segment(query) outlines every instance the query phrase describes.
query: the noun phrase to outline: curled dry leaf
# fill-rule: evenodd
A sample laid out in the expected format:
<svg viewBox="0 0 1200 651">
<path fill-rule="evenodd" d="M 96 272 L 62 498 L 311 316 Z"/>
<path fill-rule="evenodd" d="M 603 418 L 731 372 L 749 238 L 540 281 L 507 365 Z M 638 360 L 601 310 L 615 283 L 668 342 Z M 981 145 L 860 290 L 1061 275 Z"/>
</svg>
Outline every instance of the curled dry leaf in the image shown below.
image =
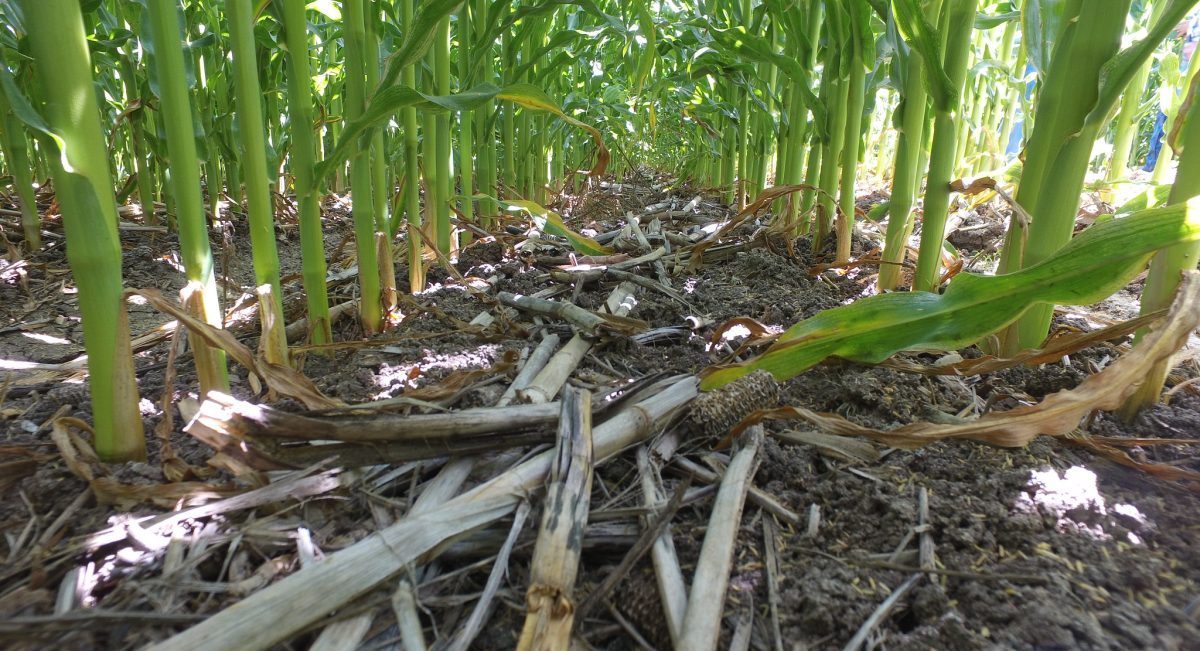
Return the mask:
<svg viewBox="0 0 1200 651">
<path fill-rule="evenodd" d="M 775 200 L 795 192 L 807 190 L 818 190 L 820 189 L 803 183 L 776 186 L 762 190 L 754 200 L 727 222 L 717 231 L 697 244 L 693 247 L 688 267 L 689 271 L 698 268 L 701 263 L 704 250 L 714 245 L 722 238 L 755 216 Z"/>
<path fill-rule="evenodd" d="M 1088 437 L 1070 438 L 1066 440 L 1086 448 L 1099 456 L 1106 458 L 1118 464 L 1127 466 L 1154 476 L 1162 480 L 1184 482 L 1193 490 L 1200 491 L 1200 472 L 1163 463 L 1143 462 L 1135 460 L 1125 451 L 1118 449 L 1117 445 L 1110 442 L 1103 437 L 1095 437 Z M 1186 440 L 1179 441 L 1169 441 L 1178 444 L 1187 444 Z"/>
<path fill-rule="evenodd" d="M 133 294 L 143 297 L 156 309 L 174 317 L 191 331 L 210 344 L 224 350 L 228 355 L 260 378 L 268 386 L 280 394 L 297 399 L 311 409 L 323 409 L 345 406 L 342 402 L 323 395 L 307 377 L 290 367 L 257 359 L 251 350 L 236 339 L 232 332 L 214 327 L 195 318 L 154 289 L 127 290 L 126 295 Z"/>
<path fill-rule="evenodd" d="M 184 482 L 133 484 L 121 482 L 109 474 L 106 466 L 101 462 L 90 444 L 82 437 L 72 432 L 72 428 L 92 433 L 92 429 L 85 421 L 72 417 L 58 417 L 51 422 L 51 439 L 55 444 L 68 468 L 72 473 L 87 483 L 100 504 L 115 504 L 125 509 L 140 503 L 149 503 L 165 508 L 174 508 L 181 504 L 189 506 L 229 496 L 241 491 L 234 486 L 219 486 L 198 482 Z"/>
<path fill-rule="evenodd" d="M 916 448 L 939 440 L 952 438 L 969 439 L 1006 447 L 1021 447 L 1039 435 L 1062 436 L 1075 430 L 1082 418 L 1092 411 L 1116 409 L 1139 388 L 1153 365 L 1170 357 L 1185 344 L 1191 332 L 1200 322 L 1200 272 L 1192 271 L 1185 274 L 1175 301 L 1163 323 L 1144 338 L 1140 345 L 1114 362 L 1101 372 L 1086 378 L 1076 389 L 1060 391 L 1047 397 L 1040 403 L 1003 412 L 993 412 L 973 421 L 953 425 L 916 423 L 893 430 L 882 430 L 861 426 L 836 415 L 816 412 L 800 407 L 784 407 L 759 413 L 738 424 L 735 432 L 763 420 L 802 420 L 824 431 L 845 436 L 861 436 L 902 448 Z"/>
</svg>

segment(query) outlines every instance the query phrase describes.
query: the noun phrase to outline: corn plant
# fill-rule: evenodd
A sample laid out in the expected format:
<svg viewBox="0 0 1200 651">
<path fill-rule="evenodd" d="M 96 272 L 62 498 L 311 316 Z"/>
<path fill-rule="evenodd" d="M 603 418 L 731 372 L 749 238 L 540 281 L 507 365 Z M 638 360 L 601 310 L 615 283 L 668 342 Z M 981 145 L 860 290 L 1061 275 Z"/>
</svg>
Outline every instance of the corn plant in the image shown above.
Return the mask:
<svg viewBox="0 0 1200 651">
<path fill-rule="evenodd" d="M 86 32 L 79 4 L 71 0 L 31 0 L 21 3 L 30 48 L 41 93 L 37 108 L 28 104 L 7 73 L 0 73 L 7 102 L 27 124 L 46 136 L 42 142 L 54 155 L 48 155 L 68 242 L 68 258 L 78 289 L 88 362 L 96 451 L 102 459 L 115 461 L 145 458 L 145 445 L 126 314 L 122 298 L 121 252 L 117 229 L 117 213 L 105 142 L 94 92 Z"/>
<path fill-rule="evenodd" d="M 151 33 L 156 44 L 155 59 L 162 117 L 167 137 L 167 148 L 171 161 L 171 185 L 181 252 L 189 289 L 196 296 L 188 299 L 197 318 L 219 328 L 223 320 L 217 299 L 213 259 L 207 234 L 207 222 L 200 184 L 200 171 L 193 132 L 193 118 L 188 97 L 183 49 L 176 44 L 182 43 L 177 5 L 170 0 L 151 0 L 148 4 Z M 210 390 L 229 391 L 224 352 L 212 347 L 200 337 L 192 336 L 191 341 L 202 395 Z"/>
</svg>

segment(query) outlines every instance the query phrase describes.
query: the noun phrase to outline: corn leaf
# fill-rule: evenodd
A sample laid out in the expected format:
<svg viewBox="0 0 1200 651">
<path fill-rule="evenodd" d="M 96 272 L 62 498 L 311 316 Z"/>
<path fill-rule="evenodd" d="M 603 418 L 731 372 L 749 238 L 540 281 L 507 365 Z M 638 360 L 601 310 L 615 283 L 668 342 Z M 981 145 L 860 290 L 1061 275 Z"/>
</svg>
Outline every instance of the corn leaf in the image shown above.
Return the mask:
<svg viewBox="0 0 1200 651">
<path fill-rule="evenodd" d="M 50 126 L 18 87 L 9 69 L 0 60 L 0 99 L 5 100 L 15 116 L 35 133 L 44 145 L 51 151 L 57 149 L 64 172 L 73 173 L 74 169 L 67 158 L 66 143 Z"/>
<path fill-rule="evenodd" d="M 797 86 L 806 106 L 813 112 L 815 121 L 819 123 L 824 122 L 826 109 L 808 86 L 811 75 L 798 60 L 777 51 L 768 39 L 749 33 L 742 26 L 725 30 L 709 27 L 705 24 L 717 50 L 741 60 L 753 63 L 769 63 L 774 65 L 786 74 Z"/>
<path fill-rule="evenodd" d="M 1065 15 L 1066 3 L 1061 0 L 1028 0 L 1022 3 L 1021 12 L 1022 27 L 1021 36 L 1027 55 L 1027 60 L 1036 70 L 1039 75 L 1044 77 L 1049 69 L 1049 62 L 1056 42 L 1070 17 Z"/>
<path fill-rule="evenodd" d="M 511 101 L 529 109 L 550 112 L 569 124 L 588 131 L 597 146 L 597 160 L 589 175 L 603 175 L 610 156 L 599 130 L 565 114 L 551 98 L 538 88 L 529 84 L 513 84 L 502 88 L 489 84 L 482 84 L 461 93 L 443 96 L 427 95 L 407 86 L 395 85 L 380 90 L 371 100 L 365 112 L 357 118 L 346 123 L 338 140 L 326 159 L 317 164 L 313 182 L 318 185 L 335 166 L 346 160 L 360 138 L 366 138 L 401 109 L 411 107 L 423 110 L 460 112 L 473 110 L 492 99 Z"/>
<path fill-rule="evenodd" d="M 575 251 L 587 255 L 612 255 L 613 250 L 600 244 L 594 240 L 574 232 L 567 227 L 559 214 L 532 201 L 524 200 L 506 200 L 498 202 L 508 207 L 515 208 L 529 214 L 537 227 L 547 233 L 562 237 L 568 240 Z M 486 195 L 476 195 L 475 198 L 483 198 L 497 200 Z"/>
<path fill-rule="evenodd" d="M 919 0 L 892 0 L 892 9 L 896 27 L 910 48 L 921 56 L 930 95 L 936 109 L 946 110 L 957 102 L 958 95 L 942 63 L 941 42 L 933 26 L 926 21 Z"/>
<path fill-rule="evenodd" d="M 413 27 L 409 29 L 399 50 L 388 59 L 385 73 L 380 84 L 381 89 L 390 87 L 400 76 L 401 72 L 407 67 L 416 63 L 423 57 L 432 45 L 436 32 L 436 27 L 439 22 L 458 10 L 464 0 L 422 0 L 420 12 L 414 17 Z"/>
<path fill-rule="evenodd" d="M 1064 436 L 1075 430 L 1086 415 L 1095 411 L 1117 409 L 1136 391 L 1156 364 L 1169 358 L 1185 344 L 1200 318 L 1200 278 L 1195 271 L 1186 272 L 1170 312 L 1162 325 L 1151 332 L 1142 343 L 1098 373 L 1088 377 L 1076 388 L 1051 394 L 1038 404 L 1022 406 L 1008 411 L 992 411 L 977 419 L 953 424 L 926 423 L 920 422 L 889 430 L 864 427 L 834 414 L 814 412 L 800 407 L 783 407 L 755 414 L 739 423 L 731 433 L 731 438 L 750 425 L 765 420 L 802 420 L 820 430 L 842 436 L 858 436 L 872 439 L 893 447 L 914 448 L 946 439 L 971 439 L 999 446 L 1014 447 L 1026 445 L 1038 435 Z M 1163 478 L 1196 480 L 1197 473 L 1190 471 L 1181 475 L 1170 474 Z"/>
<path fill-rule="evenodd" d="M 849 305 L 828 310 L 791 327 L 763 355 L 742 364 L 713 367 L 705 371 L 702 389 L 714 389 L 760 368 L 769 371 L 779 380 L 788 379 L 832 356 L 864 363 L 879 363 L 898 351 L 927 349 L 948 350 L 970 344 L 1018 319 L 1026 310 L 1038 304 L 1087 304 L 1099 301 L 1121 288 L 1144 267 L 1150 256 L 1158 249 L 1178 243 L 1200 241 L 1200 198 L 1188 203 L 1142 211 L 1122 219 L 1097 224 L 1075 238 L 1052 259 L 1011 274 L 988 276 L 963 273 L 954 278 L 943 295 L 921 292 L 890 293 L 866 298 Z"/>
<path fill-rule="evenodd" d="M 635 78 L 634 95 L 640 95 L 645 82 L 653 70 L 658 55 L 656 41 L 656 30 L 654 21 L 649 9 L 647 1 L 644 0 L 637 5 L 639 32 L 646 40 Z"/>
<path fill-rule="evenodd" d="M 1172 0 L 1145 38 L 1128 48 L 1124 49 L 1107 62 L 1101 70 L 1100 87 L 1097 100 L 1085 119 L 1084 127 L 1100 128 L 1107 123 L 1125 88 L 1161 43 L 1187 15 L 1195 4 L 1196 0 Z"/>
</svg>

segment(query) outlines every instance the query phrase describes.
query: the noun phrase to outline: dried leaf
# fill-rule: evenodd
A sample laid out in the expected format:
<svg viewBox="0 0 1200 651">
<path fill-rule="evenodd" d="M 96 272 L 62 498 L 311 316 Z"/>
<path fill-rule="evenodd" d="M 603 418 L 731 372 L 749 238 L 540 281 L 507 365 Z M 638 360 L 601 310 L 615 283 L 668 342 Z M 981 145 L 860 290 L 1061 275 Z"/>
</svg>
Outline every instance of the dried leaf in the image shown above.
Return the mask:
<svg viewBox="0 0 1200 651">
<path fill-rule="evenodd" d="M 214 327 L 195 318 L 166 298 L 156 289 L 127 290 L 126 295 L 133 294 L 143 297 L 156 309 L 174 317 L 195 334 L 214 346 L 221 348 L 232 358 L 256 375 L 268 386 L 280 394 L 297 399 L 311 409 L 321 409 L 345 406 L 342 402 L 323 395 L 306 376 L 287 366 L 256 359 L 252 351 L 244 345 L 229 331 Z"/>
</svg>

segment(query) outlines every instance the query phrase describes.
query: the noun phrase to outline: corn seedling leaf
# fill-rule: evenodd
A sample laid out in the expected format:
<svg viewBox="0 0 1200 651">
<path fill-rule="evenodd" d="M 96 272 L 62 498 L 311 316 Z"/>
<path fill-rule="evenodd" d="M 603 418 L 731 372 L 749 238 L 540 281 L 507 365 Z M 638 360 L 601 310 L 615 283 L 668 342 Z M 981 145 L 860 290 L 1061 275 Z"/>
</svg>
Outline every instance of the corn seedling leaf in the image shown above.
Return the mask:
<svg viewBox="0 0 1200 651">
<path fill-rule="evenodd" d="M 567 227 L 559 214 L 532 201 L 524 200 L 506 200 L 500 201 L 484 195 L 476 195 L 476 198 L 489 198 L 506 206 L 518 209 L 528 214 L 533 220 L 537 227 L 547 233 L 565 238 L 569 241 L 573 249 L 586 255 L 611 255 L 613 250 L 600 244 L 594 240 L 574 232 Z"/>
<path fill-rule="evenodd" d="M 702 389 L 711 390 L 760 368 L 768 371 L 781 381 L 792 377 L 832 356 L 873 365 L 902 350 L 950 350 L 975 342 L 1013 322 L 1035 304 L 1087 304 L 1099 301 L 1126 284 L 1158 249 L 1175 244 L 1200 240 L 1200 198 L 1187 203 L 1143 211 L 1125 218 L 1096 224 L 1066 245 L 1054 258 L 1014 273 L 990 276 L 963 273 L 954 278 L 943 295 L 924 292 L 889 293 L 861 299 L 853 304 L 824 311 L 789 328 L 765 354 L 742 364 L 712 367 L 704 372 Z"/>
<path fill-rule="evenodd" d="M 1156 363 L 1169 358 L 1185 344 L 1192 331 L 1200 322 L 1200 272 L 1186 272 L 1173 306 L 1163 325 L 1150 333 L 1140 345 L 1098 373 L 1088 377 L 1078 387 L 1050 395 L 1040 403 L 1002 412 L 991 412 L 975 420 L 951 424 L 915 423 L 892 430 L 882 430 L 861 426 L 834 414 L 820 413 L 798 407 L 786 407 L 757 413 L 738 424 L 730 436 L 762 420 L 802 420 L 826 432 L 846 436 L 866 437 L 894 447 L 914 448 L 945 439 L 969 439 L 1006 447 L 1021 447 L 1040 435 L 1062 436 L 1074 431 L 1085 416 L 1095 410 L 1112 410 L 1121 406 L 1140 386 Z"/>
</svg>

